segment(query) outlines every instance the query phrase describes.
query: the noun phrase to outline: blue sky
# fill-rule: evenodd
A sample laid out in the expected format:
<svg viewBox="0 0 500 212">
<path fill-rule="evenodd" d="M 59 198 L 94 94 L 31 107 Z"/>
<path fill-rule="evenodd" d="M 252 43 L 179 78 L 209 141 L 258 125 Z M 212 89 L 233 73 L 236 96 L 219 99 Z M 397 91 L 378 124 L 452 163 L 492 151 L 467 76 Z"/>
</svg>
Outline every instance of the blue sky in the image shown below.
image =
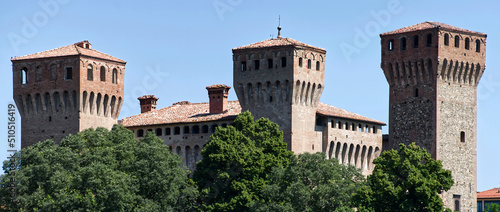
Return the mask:
<svg viewBox="0 0 500 212">
<path fill-rule="evenodd" d="M 52 49 L 89 39 L 95 49 L 127 61 L 125 76 L 125 99 L 120 118 L 138 114 L 140 110 L 137 97 L 146 94 L 153 94 L 159 98 L 158 107 L 162 108 L 179 101 L 207 102 L 206 85 L 222 83 L 232 86 L 232 48 L 264 40 L 277 35 L 278 16 L 281 15 L 282 36 L 292 38 L 327 50 L 326 61 L 325 88 L 320 101 L 381 121 L 388 122 L 388 86 L 380 66 L 380 39 L 378 34 L 426 21 L 434 21 L 488 34 L 487 43 L 486 70 L 478 87 L 477 132 L 478 192 L 500 186 L 500 174 L 498 154 L 500 147 L 498 134 L 500 115 L 498 108 L 500 104 L 500 61 L 494 58 L 500 58 L 500 30 L 498 26 L 500 1 L 426 1 L 404 0 L 356 1 L 269 1 L 253 0 L 157 1 L 108 1 L 46 0 L 22 1 L 1 1 L 0 6 L 0 68 L 3 72 L 0 83 L 0 109 L 4 108 L 0 116 L 0 150 L 0 158 L 7 158 L 7 105 L 12 102 L 12 70 L 10 58 Z M 232 90 L 229 99 L 236 100 L 236 94 Z M 350 52 L 343 51 L 344 46 L 350 46 Z M 384 133 L 389 133 L 385 126 Z"/>
</svg>

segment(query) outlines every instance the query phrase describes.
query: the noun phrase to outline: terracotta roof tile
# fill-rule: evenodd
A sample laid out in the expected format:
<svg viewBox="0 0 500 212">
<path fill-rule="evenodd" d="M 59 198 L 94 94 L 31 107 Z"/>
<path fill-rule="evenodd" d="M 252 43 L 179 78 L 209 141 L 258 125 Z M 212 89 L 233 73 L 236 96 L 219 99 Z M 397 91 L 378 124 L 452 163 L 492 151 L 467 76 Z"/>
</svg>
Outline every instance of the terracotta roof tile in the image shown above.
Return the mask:
<svg viewBox="0 0 500 212">
<path fill-rule="evenodd" d="M 158 100 L 160 98 L 158 98 L 153 95 L 144 95 L 142 96 L 137 98 L 138 100 L 149 99 L 154 99 Z"/>
<path fill-rule="evenodd" d="M 500 198 L 500 188 L 495 188 L 480 192 L 477 193 L 477 198 Z"/>
<path fill-rule="evenodd" d="M 234 118 L 241 113 L 241 107 L 238 101 L 228 101 L 228 109 L 226 113 L 210 114 L 209 111 L 209 103 L 190 103 L 184 100 L 183 104 L 174 103 L 174 105 L 160 109 L 132 116 L 123 119 L 122 123 L 125 127 L 129 127 L 153 125 L 183 123 L 202 122 Z M 319 103 L 317 113 L 323 115 L 364 121 L 384 125 L 385 123 L 356 114 L 324 103 Z"/>
<path fill-rule="evenodd" d="M 231 87 L 224 84 L 213 84 L 215 85 L 207 86 L 206 89 L 223 88 L 227 88 L 230 89 Z"/>
<path fill-rule="evenodd" d="M 472 31 L 460 28 L 446 24 L 435 22 L 426 21 L 421 23 L 391 31 L 390 32 L 382 33 L 381 36 L 396 34 L 422 30 L 429 29 L 438 28 L 442 28 L 447 30 L 463 32 L 464 33 L 468 33 L 486 36 L 486 34 Z"/>
<path fill-rule="evenodd" d="M 97 58 L 118 62 L 122 63 L 126 63 L 125 61 L 109 55 L 95 50 L 91 49 L 84 48 L 77 45 L 86 41 L 82 41 L 77 43 L 62 47 L 45 51 L 32 54 L 13 58 L 12 57 L 11 61 L 25 60 L 34 59 L 46 58 L 55 57 L 65 56 L 82 55 Z"/>
<path fill-rule="evenodd" d="M 299 46 L 312 48 L 317 49 L 322 51 L 326 51 L 324 49 L 306 44 L 296 40 L 289 38 L 284 38 L 278 37 L 280 38 L 274 38 L 255 43 L 235 48 L 233 48 L 233 52 L 235 50 L 247 49 L 258 48 L 262 48 L 280 46 Z"/>
</svg>

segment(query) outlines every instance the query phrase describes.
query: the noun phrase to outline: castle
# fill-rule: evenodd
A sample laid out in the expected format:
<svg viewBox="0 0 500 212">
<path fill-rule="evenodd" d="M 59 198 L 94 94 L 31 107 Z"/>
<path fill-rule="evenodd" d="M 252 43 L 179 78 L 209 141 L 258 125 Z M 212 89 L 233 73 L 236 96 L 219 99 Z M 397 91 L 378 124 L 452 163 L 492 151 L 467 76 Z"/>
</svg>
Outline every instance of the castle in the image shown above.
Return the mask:
<svg viewBox="0 0 500 212">
<path fill-rule="evenodd" d="M 141 108 L 140 114 L 125 118 L 120 122 L 139 138 L 152 131 L 183 159 L 183 164 L 193 171 L 197 161 L 201 160 L 200 151 L 217 127 L 231 125 L 238 114 L 248 109 L 256 118 L 266 117 L 280 126 L 288 149 L 296 153 L 313 152 L 324 152 L 328 158 L 337 158 L 340 163 L 354 165 L 367 175 L 373 170 L 372 161 L 384 150 L 396 148 L 399 143 L 415 142 L 429 151 L 434 158 L 443 161 L 444 168 L 451 170 L 455 184 L 450 190 L 442 195 L 445 206 L 460 211 L 476 211 L 476 88 L 485 67 L 486 34 L 471 31 L 435 22 L 425 22 L 381 34 L 382 54 L 381 67 L 390 86 L 389 119 L 389 139 L 384 139 L 381 128 L 386 124 L 318 101 L 325 86 L 324 78 L 326 50 L 288 38 L 281 37 L 278 26 L 278 37 L 233 49 L 233 86 L 238 97 L 238 101 L 228 101 L 229 86 L 222 84 L 207 86 L 209 101 L 204 103 L 177 102 L 168 107 L 156 109 L 158 98 L 153 95 L 146 95 L 138 98 Z M 73 45 L 25 56 L 13 58 L 14 97 L 22 118 L 22 148 L 41 140 L 51 138 L 57 141 L 68 134 L 77 132 L 86 128 L 101 126 L 109 128 L 116 122 L 123 98 L 124 61 L 91 49 L 90 42 L 84 41 Z M 99 80 L 93 75 L 100 72 Z"/>
</svg>

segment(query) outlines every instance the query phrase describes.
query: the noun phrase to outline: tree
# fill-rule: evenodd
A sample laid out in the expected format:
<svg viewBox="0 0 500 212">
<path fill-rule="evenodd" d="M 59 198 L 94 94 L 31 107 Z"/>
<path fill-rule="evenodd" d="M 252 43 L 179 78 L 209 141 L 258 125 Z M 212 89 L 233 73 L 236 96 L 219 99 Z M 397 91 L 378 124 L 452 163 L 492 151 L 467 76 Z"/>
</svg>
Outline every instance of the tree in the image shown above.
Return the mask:
<svg viewBox="0 0 500 212">
<path fill-rule="evenodd" d="M 290 165 L 286 168 L 282 167 L 276 167 L 270 174 L 270 183 L 263 189 L 262 194 L 263 198 L 259 201 L 252 204 L 252 211 L 310 211 L 352 211 L 353 206 L 351 205 L 352 195 L 364 184 L 364 177 L 355 167 L 342 165 L 335 159 L 325 159 L 325 154 L 319 152 L 314 154 L 306 153 L 292 157 Z"/>
<path fill-rule="evenodd" d="M 181 167 L 181 159 L 170 152 L 161 139 L 157 138 L 153 133 L 149 133 L 140 141 L 135 139 L 133 133 L 122 126 L 115 125 L 111 131 L 104 128 L 88 129 L 75 135 L 70 135 L 65 138 L 57 145 L 50 139 L 21 150 L 20 155 L 21 164 L 19 169 L 7 170 L 10 162 L 5 163 L 4 170 L 10 172 L 1 179 L 0 187 L 4 188 L 8 187 L 11 180 L 15 179 L 16 204 L 12 204 L 3 198 L 1 204 L 12 210 L 29 211 L 175 211 L 186 209 L 196 196 L 197 190 L 187 177 L 188 172 Z M 15 171 L 15 175 L 7 175 Z"/>
<path fill-rule="evenodd" d="M 445 210 L 442 200 L 439 196 L 442 192 L 450 189 L 454 182 L 451 175 L 451 171 L 443 169 L 441 161 L 433 159 L 425 150 L 413 143 L 407 146 L 400 144 L 400 150 L 396 150 L 384 151 L 381 156 L 374 160 L 375 167 L 373 173 L 367 179 L 367 185 L 360 189 L 355 196 L 356 204 L 361 211 L 373 211 L 377 212 L 394 211 L 441 211 Z"/>
<path fill-rule="evenodd" d="M 287 150 L 286 145 L 283 141 L 283 134 L 279 129 L 278 125 L 263 117 L 254 122 L 254 118 L 249 111 L 241 113 L 235 120 L 234 126 L 222 127 L 218 127 L 205 146 L 201 153 L 203 158 L 197 165 L 193 178 L 200 190 L 201 200 L 205 211 L 244 211 L 248 209 L 250 203 L 259 199 L 259 193 L 262 189 L 268 183 L 267 174 L 270 173 L 273 167 L 287 167 L 293 152 Z"/>
<path fill-rule="evenodd" d="M 486 205 L 485 209 L 487 209 L 484 211 L 493 212 L 500 212 L 500 205 L 493 203 L 489 203 L 491 204 L 484 204 Z"/>
</svg>

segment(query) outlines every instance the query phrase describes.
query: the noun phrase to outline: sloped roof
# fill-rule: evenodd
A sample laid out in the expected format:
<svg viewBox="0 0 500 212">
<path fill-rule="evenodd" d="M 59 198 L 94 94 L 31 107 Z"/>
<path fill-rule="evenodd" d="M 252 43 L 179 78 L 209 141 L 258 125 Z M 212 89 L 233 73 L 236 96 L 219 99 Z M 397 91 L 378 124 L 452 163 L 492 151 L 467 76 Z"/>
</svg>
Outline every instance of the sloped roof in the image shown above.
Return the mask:
<svg viewBox="0 0 500 212">
<path fill-rule="evenodd" d="M 483 199 L 490 198 L 500 198 L 500 188 L 495 188 L 480 192 L 477 193 L 477 197 L 478 199 L 483 198 Z"/>
<path fill-rule="evenodd" d="M 235 48 L 233 48 L 233 51 L 237 50 L 248 49 L 259 48 L 263 48 L 281 46 L 299 46 L 317 49 L 322 51 L 326 51 L 327 50 L 318 47 L 312 46 L 296 40 L 290 38 L 286 38 L 278 37 L 279 38 L 274 38 L 255 43 Z"/>
<path fill-rule="evenodd" d="M 238 101 L 228 101 L 228 107 L 226 113 L 210 114 L 209 111 L 209 102 L 201 103 L 190 103 L 185 101 L 183 102 L 175 103 L 174 105 L 156 110 L 140 114 L 125 118 L 122 120 L 122 124 L 126 127 L 130 127 L 154 125 L 166 124 L 183 123 L 189 123 L 202 122 L 234 118 L 241 113 L 241 107 Z M 323 103 L 319 103 L 317 113 L 322 115 L 363 121 L 383 125 L 385 125 L 385 123 L 359 115 L 333 106 Z"/>
<path fill-rule="evenodd" d="M 476 32 L 464 29 L 446 24 L 437 22 L 426 21 L 421 23 L 391 31 L 390 32 L 382 33 L 381 36 L 396 34 L 409 32 L 423 30 L 436 28 L 440 28 L 453 31 L 457 31 L 465 33 L 481 35 L 482 36 L 486 36 L 486 34 L 478 32 Z"/>
<path fill-rule="evenodd" d="M 125 61 L 109 55 L 89 48 L 84 48 L 78 45 L 89 41 L 83 41 L 77 43 L 57 48 L 28 55 L 16 57 L 11 59 L 11 61 L 27 60 L 32 59 L 48 58 L 55 57 L 67 56 L 82 55 L 97 58 L 118 62 L 122 63 L 126 63 Z"/>
</svg>

